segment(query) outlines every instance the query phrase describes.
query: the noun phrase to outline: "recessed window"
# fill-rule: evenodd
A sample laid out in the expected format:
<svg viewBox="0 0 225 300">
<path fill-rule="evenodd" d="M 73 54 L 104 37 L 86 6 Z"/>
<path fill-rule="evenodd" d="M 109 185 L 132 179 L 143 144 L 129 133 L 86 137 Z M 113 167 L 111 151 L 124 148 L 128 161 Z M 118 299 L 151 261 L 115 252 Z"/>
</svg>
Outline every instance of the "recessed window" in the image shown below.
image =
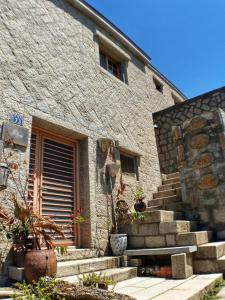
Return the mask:
<svg viewBox="0 0 225 300">
<path fill-rule="evenodd" d="M 104 68 L 106 70 L 111 74 L 119 79 L 124 82 L 127 83 L 127 76 L 125 63 L 114 58 L 109 55 L 105 52 L 101 50 L 100 51 L 100 66 Z"/>
<path fill-rule="evenodd" d="M 180 98 L 177 96 L 172 92 L 171 94 L 175 104 L 177 104 L 181 102 L 182 102 L 181 98 Z"/>
<path fill-rule="evenodd" d="M 120 154 L 121 167 L 122 173 L 135 173 L 136 175 L 136 158 L 131 156 L 127 156 L 123 154 Z"/>
<path fill-rule="evenodd" d="M 159 80 L 154 77 L 153 76 L 153 81 L 155 85 L 156 90 L 157 90 L 161 93 L 163 93 L 163 85 Z"/>
</svg>

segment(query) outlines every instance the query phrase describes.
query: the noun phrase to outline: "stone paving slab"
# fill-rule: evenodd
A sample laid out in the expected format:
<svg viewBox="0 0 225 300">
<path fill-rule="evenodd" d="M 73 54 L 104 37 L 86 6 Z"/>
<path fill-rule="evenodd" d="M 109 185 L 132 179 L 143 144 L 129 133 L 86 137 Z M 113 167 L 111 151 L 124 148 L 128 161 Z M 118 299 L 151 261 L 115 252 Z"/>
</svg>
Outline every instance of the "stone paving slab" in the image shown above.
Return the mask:
<svg viewBox="0 0 225 300">
<path fill-rule="evenodd" d="M 205 275 L 194 275 L 187 279 L 181 280 L 168 279 L 151 277 L 138 277 L 118 283 L 115 287 L 114 291 L 118 293 L 125 294 L 133 297 L 138 300 L 196 300 L 200 300 L 205 292 L 214 285 L 217 278 L 222 278 L 222 274 L 207 274 Z"/>
</svg>

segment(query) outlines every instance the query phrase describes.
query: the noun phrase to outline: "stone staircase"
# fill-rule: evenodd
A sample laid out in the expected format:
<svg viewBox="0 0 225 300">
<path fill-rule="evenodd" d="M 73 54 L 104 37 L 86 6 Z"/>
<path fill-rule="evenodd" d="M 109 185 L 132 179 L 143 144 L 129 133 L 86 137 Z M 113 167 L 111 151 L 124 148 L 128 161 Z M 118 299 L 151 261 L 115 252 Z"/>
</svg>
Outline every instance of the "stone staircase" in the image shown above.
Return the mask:
<svg viewBox="0 0 225 300">
<path fill-rule="evenodd" d="M 89 274 L 94 272 L 98 274 L 100 273 L 113 280 L 117 282 L 129 279 L 137 276 L 137 267 L 122 267 L 124 264 L 124 257 L 97 257 L 97 251 L 94 249 L 78 249 L 74 247 L 69 247 L 67 252 L 64 256 L 57 255 L 57 273 L 56 278 L 72 283 L 78 282 L 80 277 L 84 274 Z M 9 278 L 16 281 L 20 281 L 24 280 L 24 273 L 23 268 L 13 267 L 15 266 L 9 266 Z"/>
</svg>

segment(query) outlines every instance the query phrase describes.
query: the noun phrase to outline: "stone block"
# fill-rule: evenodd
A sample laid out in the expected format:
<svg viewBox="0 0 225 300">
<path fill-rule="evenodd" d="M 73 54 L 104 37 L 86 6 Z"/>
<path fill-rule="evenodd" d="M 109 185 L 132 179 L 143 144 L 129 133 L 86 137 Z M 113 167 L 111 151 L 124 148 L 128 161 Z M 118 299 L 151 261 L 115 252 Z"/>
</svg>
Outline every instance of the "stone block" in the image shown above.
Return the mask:
<svg viewBox="0 0 225 300">
<path fill-rule="evenodd" d="M 138 235 L 141 236 L 149 236 L 149 235 L 151 236 L 158 235 L 159 231 L 159 225 L 157 223 L 154 223 L 150 224 L 139 224 L 138 227 Z"/>
<path fill-rule="evenodd" d="M 174 220 L 174 212 L 170 211 L 160 210 L 154 210 L 156 211 L 145 212 L 144 215 L 144 223 L 157 223 L 166 222 L 170 222 Z"/>
<path fill-rule="evenodd" d="M 129 260 L 129 266 L 132 267 L 137 267 L 142 266 L 142 259 L 132 258 Z"/>
<path fill-rule="evenodd" d="M 201 149 L 206 147 L 209 143 L 209 136 L 205 134 L 197 134 L 199 135 L 195 135 L 192 139 L 190 145 L 192 149 Z"/>
<path fill-rule="evenodd" d="M 160 224 L 159 227 L 159 233 L 162 234 L 176 233 L 189 232 L 190 230 L 190 222 L 188 221 L 175 221 L 173 222 L 165 222 Z"/>
<path fill-rule="evenodd" d="M 214 273 L 215 273 L 219 272 L 219 268 L 216 260 L 211 260 L 203 259 L 205 260 L 197 259 L 199 260 L 194 260 L 194 264 L 193 262 L 194 268 L 194 273 L 197 274 Z"/>
<path fill-rule="evenodd" d="M 128 247 L 130 248 L 137 249 L 144 248 L 145 246 L 145 237 L 143 236 L 131 236 L 129 237 L 128 238 Z"/>
<path fill-rule="evenodd" d="M 157 236 L 149 236 L 145 237 L 145 247 L 150 248 L 165 247 L 166 245 L 166 243 L 165 236 L 160 236 L 161 235 Z"/>
<path fill-rule="evenodd" d="M 193 275 L 193 258 L 191 253 L 182 253 L 180 254 L 176 254 L 171 256 L 172 270 L 172 275 L 174 279 L 184 279 L 188 278 Z"/>
<path fill-rule="evenodd" d="M 199 259 L 216 259 L 224 255 L 225 253 L 225 242 L 215 242 L 213 243 L 209 243 L 198 246 L 198 251 L 197 249 L 196 257 Z"/>
<path fill-rule="evenodd" d="M 176 235 L 174 234 L 167 234 L 166 237 L 166 245 L 169 246 L 175 246 L 176 244 Z"/>
<path fill-rule="evenodd" d="M 218 177 L 217 176 L 212 174 L 210 174 L 202 176 L 200 180 L 199 179 L 198 187 L 202 190 L 208 190 L 213 188 L 217 186 L 219 181 Z"/>
<path fill-rule="evenodd" d="M 200 232 L 196 232 L 182 233 L 177 235 L 177 245 L 181 246 L 190 245 L 201 245 L 209 242 L 212 238 L 212 232 L 210 231 L 198 231 Z"/>
<path fill-rule="evenodd" d="M 16 281 L 20 282 L 24 280 L 25 279 L 24 274 L 24 268 L 20 268 L 12 266 L 10 266 L 8 270 L 9 270 L 9 278 Z"/>
</svg>

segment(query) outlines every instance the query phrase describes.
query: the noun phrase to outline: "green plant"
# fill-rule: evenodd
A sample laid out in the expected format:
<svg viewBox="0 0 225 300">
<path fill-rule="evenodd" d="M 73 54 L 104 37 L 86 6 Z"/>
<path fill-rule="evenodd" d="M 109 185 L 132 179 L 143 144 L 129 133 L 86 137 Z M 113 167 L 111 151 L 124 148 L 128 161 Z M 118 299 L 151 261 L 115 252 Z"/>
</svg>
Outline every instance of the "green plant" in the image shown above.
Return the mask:
<svg viewBox="0 0 225 300">
<path fill-rule="evenodd" d="M 85 220 L 84 216 L 82 216 L 79 212 L 74 218 L 74 224 L 81 224 L 85 222 Z"/>
<path fill-rule="evenodd" d="M 64 246 L 59 246 L 55 247 L 55 248 L 58 254 L 62 256 L 66 254 L 67 254 L 68 250 L 68 247 Z"/>
<path fill-rule="evenodd" d="M 140 212 L 136 212 L 134 211 L 130 213 L 131 220 L 134 221 L 143 221 L 145 217 L 144 214 L 145 213 Z"/>
<path fill-rule="evenodd" d="M 27 284 L 26 282 L 18 283 L 14 286 L 18 289 L 19 289 L 19 293 L 14 295 L 12 299 L 21 300 L 25 300 L 23 299 L 32 300 L 50 300 L 54 299 L 63 300 L 63 298 L 59 295 L 59 291 L 57 287 L 57 283 L 56 279 L 54 279 L 47 277 L 43 277 L 37 282 L 32 283 L 34 284 Z"/>
<path fill-rule="evenodd" d="M 114 285 L 116 285 L 116 281 L 110 278 L 109 278 L 104 274 L 102 274 L 100 273 L 98 281 L 98 285 L 104 285 L 108 287 L 110 285 L 116 286 Z"/>
<path fill-rule="evenodd" d="M 139 189 L 138 187 L 134 193 L 135 200 L 140 200 L 145 198 L 145 194 L 144 193 L 143 188 L 139 187 Z"/>
<path fill-rule="evenodd" d="M 221 278 L 219 279 L 217 279 L 213 288 L 211 289 L 204 295 L 203 300 L 219 300 L 218 295 L 217 297 L 218 292 L 222 289 L 221 288 L 225 286 L 225 280 Z"/>
<path fill-rule="evenodd" d="M 99 282 L 100 278 L 100 275 L 97 274 L 93 272 L 94 273 L 84 274 L 83 274 L 81 278 L 79 280 L 80 283 L 84 286 L 92 288 L 96 287 Z"/>
</svg>

